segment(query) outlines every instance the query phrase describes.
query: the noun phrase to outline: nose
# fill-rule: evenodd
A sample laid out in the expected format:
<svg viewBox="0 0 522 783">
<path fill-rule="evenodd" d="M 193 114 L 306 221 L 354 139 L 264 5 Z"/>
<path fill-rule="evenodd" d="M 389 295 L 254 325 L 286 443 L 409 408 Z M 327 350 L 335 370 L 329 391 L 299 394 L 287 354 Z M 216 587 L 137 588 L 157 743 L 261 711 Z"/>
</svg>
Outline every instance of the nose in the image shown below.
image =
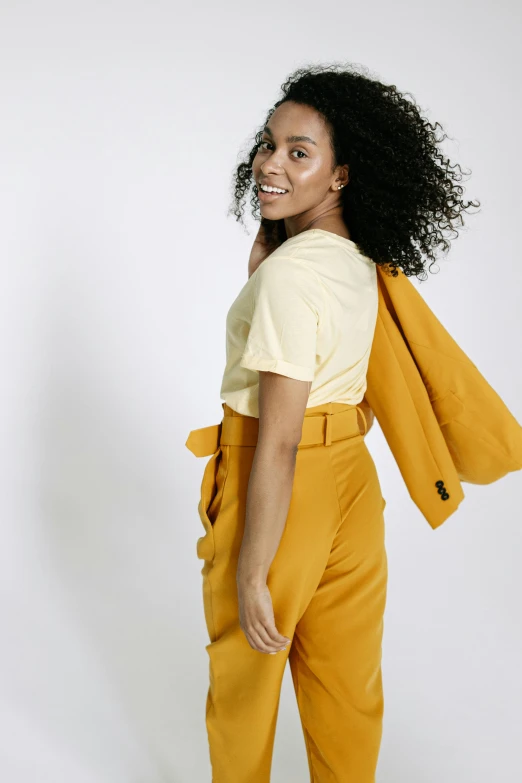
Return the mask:
<svg viewBox="0 0 522 783">
<path fill-rule="evenodd" d="M 280 173 L 282 169 L 282 165 L 280 161 L 278 151 L 276 150 L 271 153 L 263 162 L 260 167 L 261 172 L 266 176 L 270 173 Z"/>
</svg>

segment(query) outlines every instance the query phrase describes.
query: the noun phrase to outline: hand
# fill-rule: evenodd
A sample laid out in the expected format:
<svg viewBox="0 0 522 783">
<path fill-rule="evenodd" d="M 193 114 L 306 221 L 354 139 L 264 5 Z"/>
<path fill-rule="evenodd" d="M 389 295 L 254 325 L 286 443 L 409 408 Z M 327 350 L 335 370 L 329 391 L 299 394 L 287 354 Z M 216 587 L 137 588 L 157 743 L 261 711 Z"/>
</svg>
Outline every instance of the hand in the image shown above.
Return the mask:
<svg viewBox="0 0 522 783">
<path fill-rule="evenodd" d="M 258 267 L 276 248 L 279 244 L 268 243 L 265 236 L 263 221 L 261 224 L 253 244 L 250 255 L 248 265 L 248 276 L 250 277 Z"/>
<path fill-rule="evenodd" d="M 254 650 L 264 653 L 273 654 L 286 648 L 291 640 L 280 634 L 276 628 L 271 596 L 267 584 L 254 585 L 238 583 L 238 590 L 240 625 L 250 645 Z"/>
</svg>

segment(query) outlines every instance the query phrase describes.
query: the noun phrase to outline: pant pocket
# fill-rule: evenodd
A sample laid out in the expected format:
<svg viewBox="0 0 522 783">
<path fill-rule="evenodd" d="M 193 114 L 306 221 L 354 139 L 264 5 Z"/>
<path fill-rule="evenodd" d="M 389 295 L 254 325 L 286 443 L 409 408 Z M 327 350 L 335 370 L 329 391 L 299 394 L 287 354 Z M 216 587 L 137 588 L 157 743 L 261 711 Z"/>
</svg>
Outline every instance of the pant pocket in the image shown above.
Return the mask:
<svg viewBox="0 0 522 783">
<path fill-rule="evenodd" d="M 199 516 L 205 532 L 204 536 L 200 537 L 197 542 L 197 554 L 198 558 L 211 561 L 214 556 L 215 550 L 213 528 L 211 520 L 208 512 L 217 491 L 217 472 L 221 454 L 221 448 L 219 447 L 210 458 L 207 463 L 204 470 L 201 485 L 198 509 Z"/>
<path fill-rule="evenodd" d="M 221 447 L 220 456 L 215 465 L 216 470 L 215 475 L 214 491 L 209 505 L 207 509 L 207 517 L 213 529 L 217 521 L 222 501 L 228 472 L 229 458 L 229 446 L 226 445 Z"/>
</svg>

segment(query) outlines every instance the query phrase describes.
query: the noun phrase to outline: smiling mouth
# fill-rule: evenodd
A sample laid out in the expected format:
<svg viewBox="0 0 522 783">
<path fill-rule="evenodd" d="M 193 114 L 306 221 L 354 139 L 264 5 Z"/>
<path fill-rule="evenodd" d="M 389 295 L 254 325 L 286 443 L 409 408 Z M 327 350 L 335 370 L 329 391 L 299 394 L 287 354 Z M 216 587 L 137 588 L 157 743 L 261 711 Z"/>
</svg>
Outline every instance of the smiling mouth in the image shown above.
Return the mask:
<svg viewBox="0 0 522 783">
<path fill-rule="evenodd" d="M 258 190 L 258 195 L 261 200 L 270 200 L 281 197 L 288 194 L 288 190 L 283 193 L 275 192 L 268 192 L 259 187 Z"/>
</svg>

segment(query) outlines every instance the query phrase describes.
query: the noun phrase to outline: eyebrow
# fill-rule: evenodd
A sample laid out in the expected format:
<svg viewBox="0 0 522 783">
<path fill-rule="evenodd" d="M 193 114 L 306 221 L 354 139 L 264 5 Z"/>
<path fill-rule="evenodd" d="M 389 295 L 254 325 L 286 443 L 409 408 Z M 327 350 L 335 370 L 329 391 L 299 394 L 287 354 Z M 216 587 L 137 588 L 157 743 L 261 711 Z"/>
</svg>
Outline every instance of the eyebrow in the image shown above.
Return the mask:
<svg viewBox="0 0 522 783">
<path fill-rule="evenodd" d="M 317 146 L 317 144 L 314 140 L 307 136 L 299 136 L 293 135 L 295 136 L 289 136 L 286 138 L 286 142 L 293 143 L 301 141 L 308 142 Z M 265 125 L 264 132 L 267 133 L 273 139 L 273 134 L 269 127 Z"/>
</svg>

